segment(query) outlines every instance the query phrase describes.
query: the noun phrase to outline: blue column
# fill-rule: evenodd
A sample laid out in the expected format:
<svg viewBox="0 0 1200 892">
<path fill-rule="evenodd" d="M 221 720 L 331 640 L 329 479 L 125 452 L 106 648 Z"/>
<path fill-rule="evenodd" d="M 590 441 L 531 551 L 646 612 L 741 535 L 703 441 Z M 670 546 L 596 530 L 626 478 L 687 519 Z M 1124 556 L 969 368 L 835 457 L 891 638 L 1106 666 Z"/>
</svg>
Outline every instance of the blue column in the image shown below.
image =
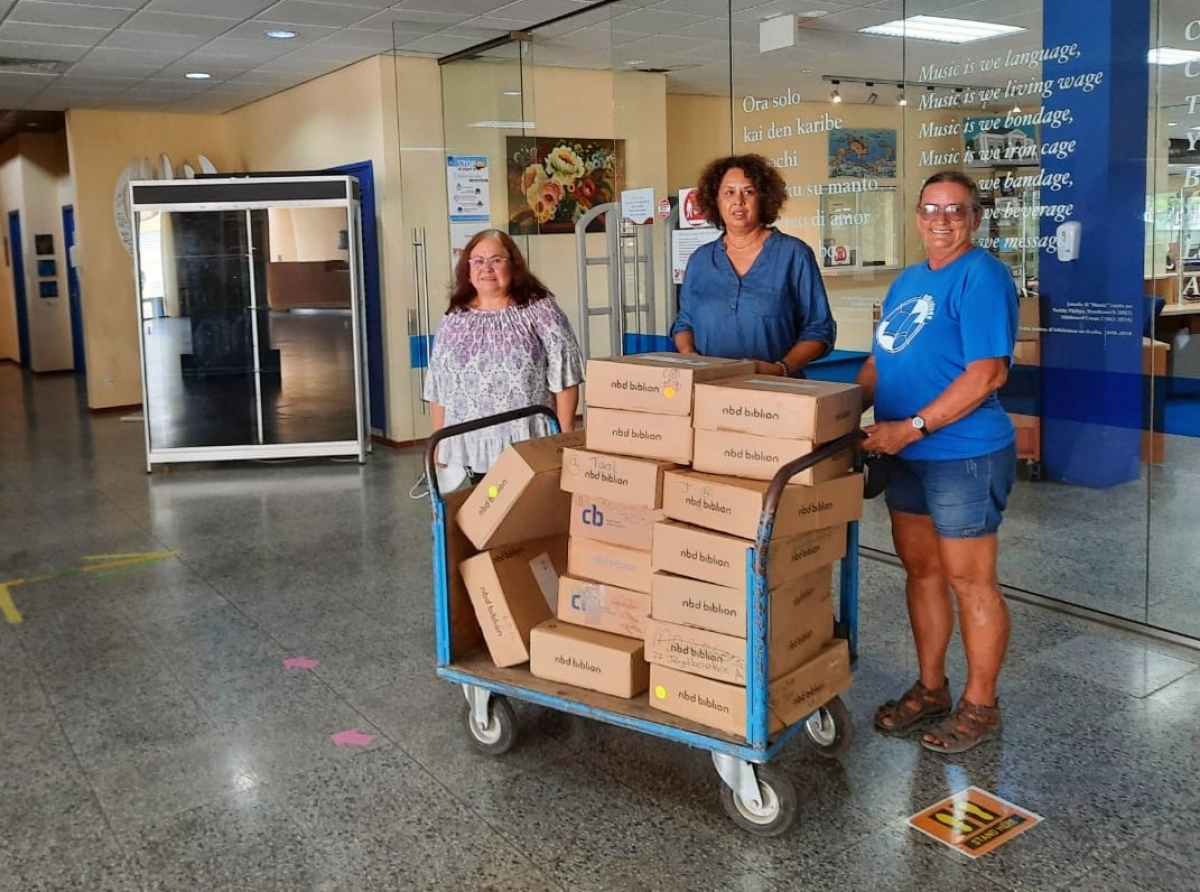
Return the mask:
<svg viewBox="0 0 1200 892">
<path fill-rule="evenodd" d="M 1042 302 L 1042 458 L 1047 477 L 1099 489 L 1139 478 L 1143 419 L 1142 348 L 1144 273 L 1143 258 L 1148 102 L 1148 63 L 1151 12 L 1149 0 L 1046 0 L 1043 7 L 1043 47 L 1078 46 L 1078 55 L 1068 63 L 1043 62 L 1041 79 L 1052 81 L 1053 94 L 1042 102 L 1046 121 L 1063 114 L 1069 121 L 1056 129 L 1043 122 L 1040 132 L 1041 143 L 1076 139 L 1076 148 L 1066 159 L 1042 158 L 1042 206 L 1074 204 L 1070 218 L 1083 226 L 1078 260 L 1065 263 L 1043 248 L 1039 260 L 1039 291 Z M 1039 234 L 1053 238 L 1059 223 L 1043 217 Z M 1051 185 L 1067 174 L 1070 184 L 1057 190 Z M 1089 77 L 1098 83 L 1090 91 L 1083 87 Z"/>
</svg>

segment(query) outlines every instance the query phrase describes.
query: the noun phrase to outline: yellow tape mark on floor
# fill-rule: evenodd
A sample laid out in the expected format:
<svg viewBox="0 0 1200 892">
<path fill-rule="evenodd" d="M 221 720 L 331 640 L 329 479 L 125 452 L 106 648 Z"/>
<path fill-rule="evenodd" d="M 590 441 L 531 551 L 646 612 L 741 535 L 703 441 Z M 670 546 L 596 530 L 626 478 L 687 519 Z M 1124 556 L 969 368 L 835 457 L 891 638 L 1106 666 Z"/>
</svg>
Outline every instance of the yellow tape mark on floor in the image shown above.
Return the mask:
<svg viewBox="0 0 1200 892">
<path fill-rule="evenodd" d="M 156 559 L 178 555 L 182 552 L 176 551 L 160 551 L 136 553 L 119 553 L 96 555 L 85 555 L 82 560 L 89 561 L 96 561 L 144 559 Z"/>
<path fill-rule="evenodd" d="M 9 587 L 20 582 L 22 580 L 17 580 L 13 582 L 0 584 L 0 611 L 9 623 L 14 625 L 21 623 L 23 619 L 15 604 L 12 599 Z"/>
<path fill-rule="evenodd" d="M 130 567 L 159 561 L 178 556 L 182 552 L 176 551 L 167 551 L 121 556 L 85 556 L 84 561 L 104 561 L 100 563 L 92 563 L 80 568 L 79 572 L 88 573 Z"/>
</svg>

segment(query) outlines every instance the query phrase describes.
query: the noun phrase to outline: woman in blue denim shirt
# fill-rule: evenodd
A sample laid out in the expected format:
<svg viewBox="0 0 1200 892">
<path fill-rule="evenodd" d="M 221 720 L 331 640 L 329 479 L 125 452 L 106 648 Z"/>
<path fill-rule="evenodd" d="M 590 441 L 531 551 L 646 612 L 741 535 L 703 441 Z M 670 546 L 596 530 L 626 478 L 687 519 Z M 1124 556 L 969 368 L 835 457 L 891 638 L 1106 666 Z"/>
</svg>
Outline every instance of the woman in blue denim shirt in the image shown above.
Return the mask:
<svg viewBox="0 0 1200 892">
<path fill-rule="evenodd" d="M 697 200 L 709 223 L 724 230 L 722 237 L 698 248 L 689 259 L 681 289 L 679 313 L 670 331 L 678 352 L 756 361 L 757 374 L 797 376 L 806 364 L 832 350 L 837 332 L 813 250 L 805 242 L 772 228 L 787 197 L 784 178 L 759 154 L 729 156 L 712 162 L 704 169 L 697 187 Z"/>
</svg>

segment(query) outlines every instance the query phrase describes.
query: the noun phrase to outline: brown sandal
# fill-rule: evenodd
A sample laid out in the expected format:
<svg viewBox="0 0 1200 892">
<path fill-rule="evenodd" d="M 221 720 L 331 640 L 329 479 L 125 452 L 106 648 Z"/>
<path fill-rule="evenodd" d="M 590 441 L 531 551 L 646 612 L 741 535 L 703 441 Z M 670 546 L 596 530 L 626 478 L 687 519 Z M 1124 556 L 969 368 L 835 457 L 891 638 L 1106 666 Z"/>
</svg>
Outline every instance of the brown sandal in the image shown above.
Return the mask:
<svg viewBox="0 0 1200 892">
<path fill-rule="evenodd" d="M 898 699 L 887 701 L 879 707 L 875 715 L 874 724 L 876 729 L 887 734 L 903 735 L 929 720 L 948 715 L 951 710 L 951 698 L 947 680 L 939 689 L 931 689 L 925 686 L 919 680 Z"/>
<path fill-rule="evenodd" d="M 1003 728 L 998 699 L 995 706 L 989 707 L 971 703 L 963 699 L 958 704 L 955 711 L 922 737 L 921 743 L 924 748 L 937 753 L 950 754 L 963 753 L 984 742 L 998 737 Z"/>
</svg>

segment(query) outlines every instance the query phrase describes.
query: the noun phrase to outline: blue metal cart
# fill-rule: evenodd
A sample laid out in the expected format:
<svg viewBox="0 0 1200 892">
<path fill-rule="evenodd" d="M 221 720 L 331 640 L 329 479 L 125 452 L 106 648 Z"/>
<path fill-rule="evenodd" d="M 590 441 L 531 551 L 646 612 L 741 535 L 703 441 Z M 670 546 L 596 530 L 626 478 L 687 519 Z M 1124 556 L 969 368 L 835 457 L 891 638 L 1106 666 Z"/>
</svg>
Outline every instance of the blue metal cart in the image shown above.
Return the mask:
<svg viewBox="0 0 1200 892">
<path fill-rule="evenodd" d="M 437 665 L 438 676 L 461 685 L 467 701 L 464 720 L 474 747 L 494 756 L 509 751 L 516 739 L 516 718 L 509 698 L 613 724 L 708 751 L 723 783 L 721 793 L 726 813 L 744 830 L 763 837 L 785 833 L 796 815 L 797 799 L 792 781 L 767 763 L 793 738 L 804 732 L 819 755 L 837 759 L 850 748 L 853 731 L 849 713 L 839 696 L 771 738 L 768 733 L 768 599 L 767 560 L 776 511 L 785 485 L 792 477 L 818 462 L 860 442 L 860 432 L 850 433 L 782 467 L 769 485 L 754 545 L 747 549 L 747 603 L 749 654 L 747 665 L 747 725 L 744 739 L 655 709 L 646 700 L 624 699 L 533 677 L 527 665 L 498 669 L 489 657 L 463 585 L 448 565 L 452 537 L 466 538 L 448 523 L 466 491 L 443 495 L 438 488 L 435 460 L 436 445 L 445 438 L 541 414 L 547 416 L 552 432 L 559 428 L 551 410 L 537 405 L 443 428 L 430 438 L 424 458 L 432 508 L 433 564 Z M 839 607 L 834 636 L 848 640 L 851 659 L 855 658 L 857 640 L 858 524 L 849 523 L 846 555 L 841 560 Z"/>
</svg>

